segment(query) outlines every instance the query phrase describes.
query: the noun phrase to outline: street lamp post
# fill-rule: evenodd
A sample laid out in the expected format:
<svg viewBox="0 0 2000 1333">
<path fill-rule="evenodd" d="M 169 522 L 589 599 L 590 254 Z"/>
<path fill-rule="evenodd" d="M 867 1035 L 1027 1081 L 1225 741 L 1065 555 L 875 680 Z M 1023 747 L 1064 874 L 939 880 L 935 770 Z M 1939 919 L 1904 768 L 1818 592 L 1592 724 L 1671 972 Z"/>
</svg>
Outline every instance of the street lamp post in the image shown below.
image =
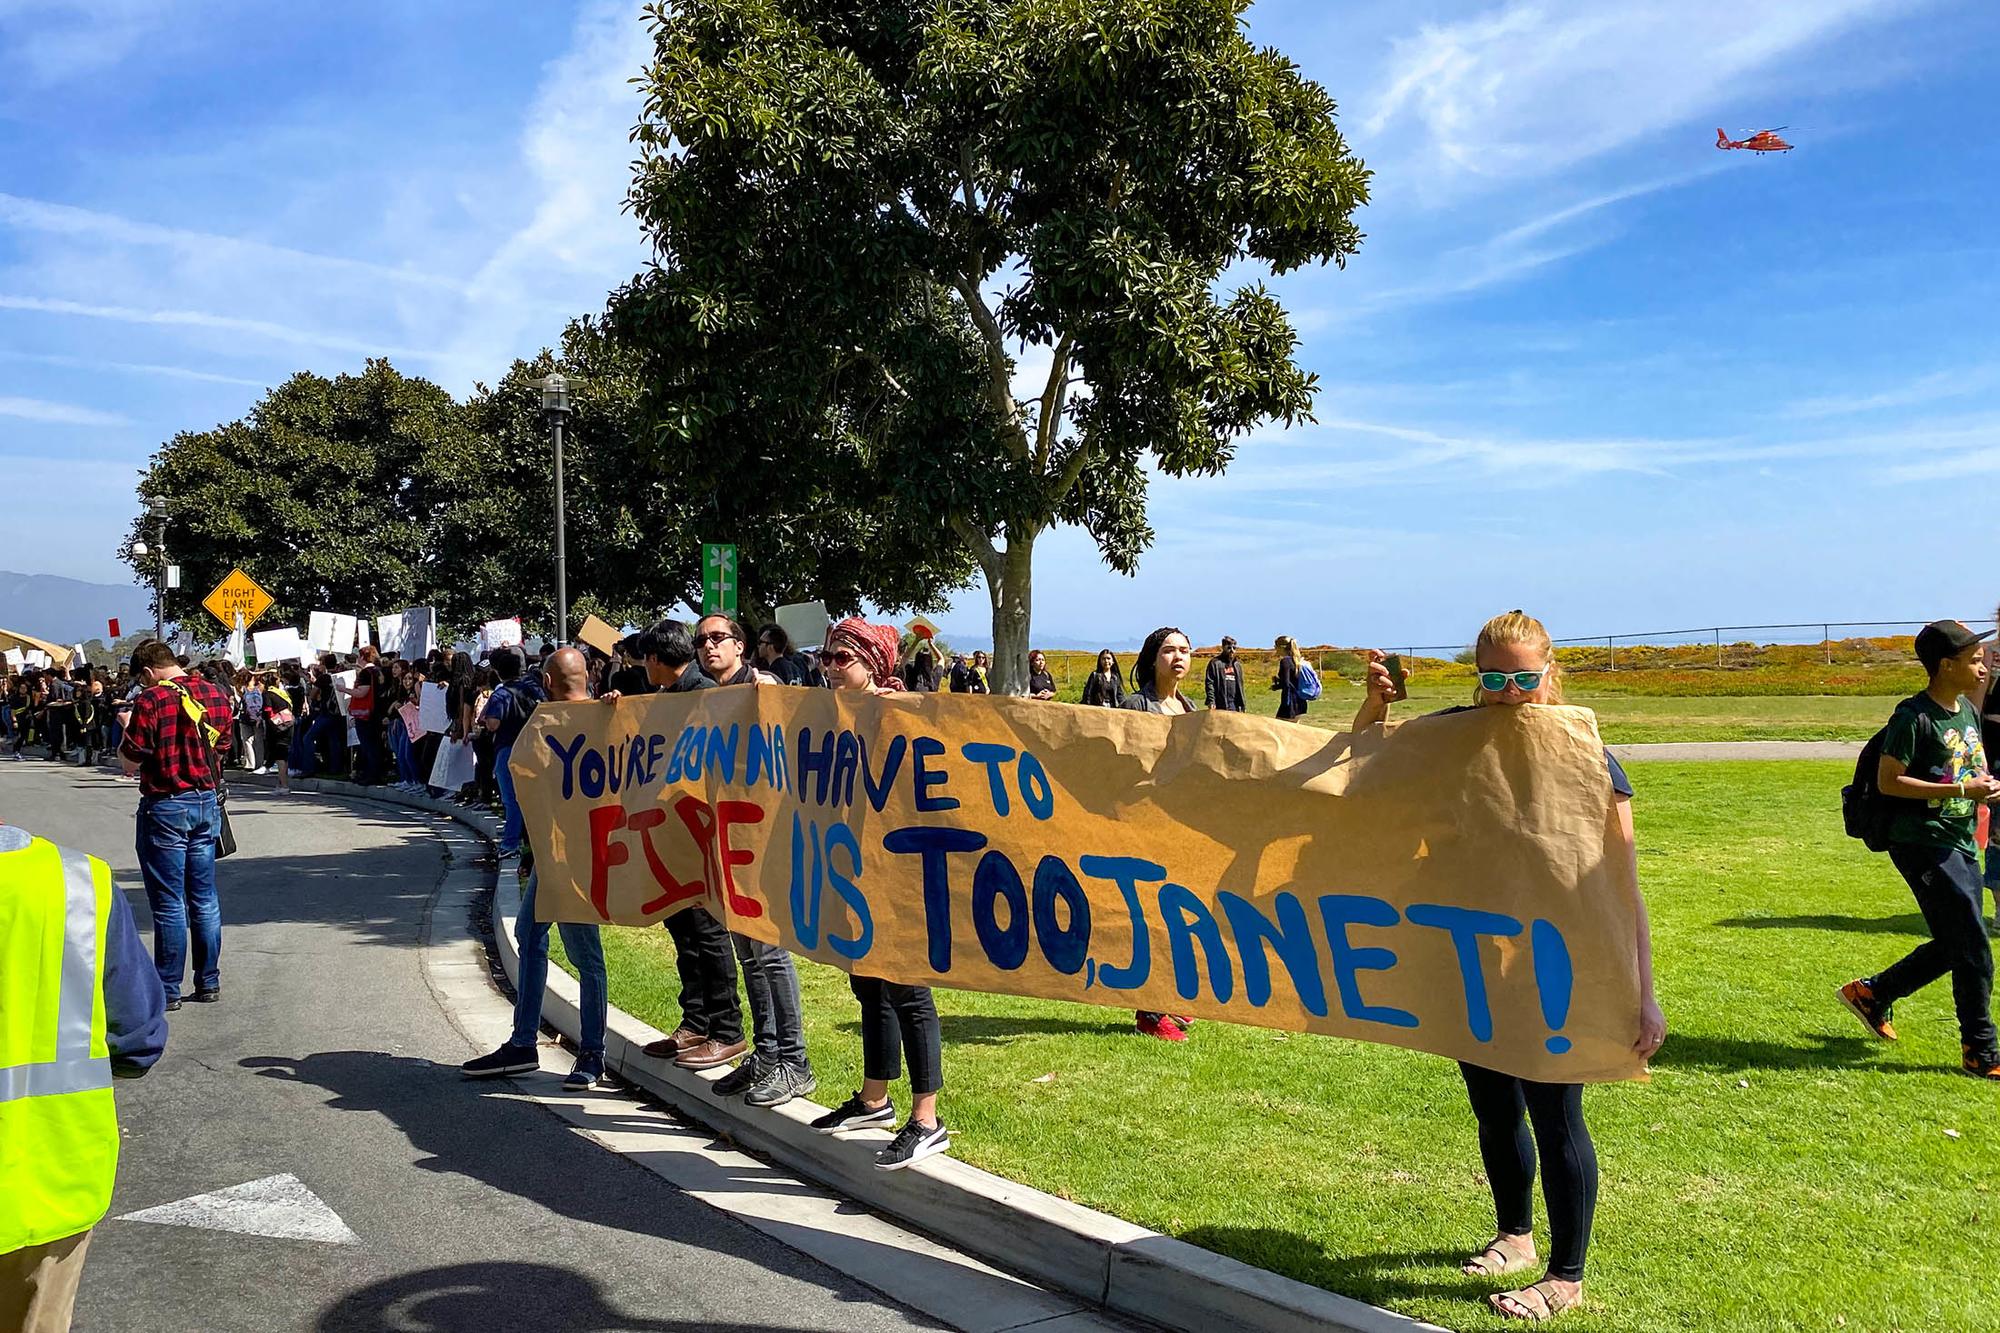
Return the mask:
<svg viewBox="0 0 2000 1333">
<path fill-rule="evenodd" d="M 156 501 L 148 501 L 146 516 L 154 522 L 155 540 L 151 547 L 143 540 L 133 542 L 131 549 L 133 556 L 142 558 L 153 556 L 156 566 L 155 581 L 156 640 L 164 641 L 164 600 L 168 568 L 164 537 L 166 518 L 164 507 Z"/>
<path fill-rule="evenodd" d="M 568 643 L 568 613 L 567 602 L 563 436 L 566 419 L 571 410 L 567 378 L 558 372 L 552 372 L 541 381 L 541 404 L 544 416 L 551 426 L 553 437 L 556 600 L 556 642 L 560 645 Z"/>
</svg>

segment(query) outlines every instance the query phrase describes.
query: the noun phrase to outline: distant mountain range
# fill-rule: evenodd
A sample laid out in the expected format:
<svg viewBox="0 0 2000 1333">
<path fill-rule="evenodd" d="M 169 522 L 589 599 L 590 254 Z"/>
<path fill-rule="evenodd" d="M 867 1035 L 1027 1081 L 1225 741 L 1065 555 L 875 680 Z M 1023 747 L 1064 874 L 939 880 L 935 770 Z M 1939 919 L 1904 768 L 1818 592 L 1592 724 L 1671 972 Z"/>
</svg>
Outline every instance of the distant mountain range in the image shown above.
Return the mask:
<svg viewBox="0 0 2000 1333">
<path fill-rule="evenodd" d="M 146 590 L 135 585 L 106 585 L 57 576 L 0 571 L 0 627 L 63 644 L 108 638 L 108 619 L 118 617 L 124 635 L 152 625 L 151 599 Z"/>
</svg>

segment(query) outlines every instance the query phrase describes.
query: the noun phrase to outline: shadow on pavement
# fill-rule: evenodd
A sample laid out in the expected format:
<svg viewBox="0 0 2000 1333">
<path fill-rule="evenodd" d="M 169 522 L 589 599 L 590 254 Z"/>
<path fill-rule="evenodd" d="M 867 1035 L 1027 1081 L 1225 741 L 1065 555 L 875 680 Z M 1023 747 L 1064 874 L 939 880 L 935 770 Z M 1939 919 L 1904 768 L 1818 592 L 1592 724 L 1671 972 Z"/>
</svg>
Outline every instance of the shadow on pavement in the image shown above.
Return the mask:
<svg viewBox="0 0 2000 1333">
<path fill-rule="evenodd" d="M 858 1281 L 819 1263 L 679 1190 L 625 1157 L 559 1125 L 544 1107 L 523 1097 L 514 1080 L 467 1081 L 453 1068 L 419 1058 L 348 1049 L 295 1057 L 259 1056 L 241 1059 L 238 1065 L 267 1077 L 310 1084 L 330 1092 L 330 1108 L 379 1115 L 395 1125 L 422 1156 L 414 1165 L 420 1170 L 458 1174 L 533 1203 L 569 1220 L 731 1256 L 813 1284 L 842 1301 L 871 1305 L 882 1299 Z M 777 1169 L 760 1164 L 718 1172 L 703 1183 L 703 1190 L 781 1194 L 808 1190 Z M 351 1325 L 355 1327 L 467 1329 L 516 1326 L 504 1321 Z M 763 1329 L 767 1324 L 616 1323 L 602 1327 Z M 961 1277 L 958 1267 L 899 1251 L 903 1263 L 936 1262 L 938 1283 Z M 654 1122 L 606 1117 L 602 1129 L 642 1129 Z M 599 1324 L 557 1322 L 551 1330 L 598 1328 Z"/>
<path fill-rule="evenodd" d="M 609 1304 L 597 1281 L 584 1274 L 551 1265 L 514 1262 L 481 1262 L 438 1267 L 379 1281 L 344 1297 L 325 1312 L 316 1327 L 324 1333 L 405 1333 L 409 1330 L 479 1330 L 517 1328 L 522 1310 L 532 1308 L 543 1311 L 534 1325 L 539 1333 L 699 1333 L 703 1330 L 734 1333 L 792 1333 L 780 1325 L 653 1319 L 623 1313 Z"/>
</svg>

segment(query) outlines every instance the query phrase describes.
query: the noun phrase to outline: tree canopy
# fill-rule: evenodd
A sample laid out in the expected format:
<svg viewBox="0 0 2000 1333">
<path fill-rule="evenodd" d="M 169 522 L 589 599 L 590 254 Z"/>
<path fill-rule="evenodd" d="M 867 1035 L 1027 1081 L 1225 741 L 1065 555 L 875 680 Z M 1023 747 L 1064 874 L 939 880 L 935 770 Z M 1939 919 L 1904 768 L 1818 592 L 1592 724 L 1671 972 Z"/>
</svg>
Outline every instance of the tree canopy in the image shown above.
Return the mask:
<svg viewBox="0 0 2000 1333">
<path fill-rule="evenodd" d="M 688 0 L 647 9 L 655 36 L 630 204 L 656 246 L 659 261 L 613 297 L 608 326 L 640 362 L 636 416 L 641 446 L 703 472 L 716 522 L 770 587 L 842 598 L 860 592 L 891 609 L 934 606 L 978 570 L 992 597 L 998 685 L 1019 691 L 1030 629 L 1033 542 L 1052 523 L 1082 525 L 1112 567 L 1130 573 L 1152 537 L 1145 509 L 1147 466 L 1177 477 L 1221 472 L 1241 435 L 1265 422 L 1306 419 L 1316 381 L 1292 360 L 1296 341 L 1285 312 L 1257 275 L 1350 256 L 1362 240 L 1352 214 L 1366 200 L 1367 172 L 1337 131 L 1332 99 L 1279 52 L 1252 47 L 1241 29 L 1246 0 Z M 1017 395 L 1019 365 L 1033 356 L 1036 382 Z"/>
</svg>

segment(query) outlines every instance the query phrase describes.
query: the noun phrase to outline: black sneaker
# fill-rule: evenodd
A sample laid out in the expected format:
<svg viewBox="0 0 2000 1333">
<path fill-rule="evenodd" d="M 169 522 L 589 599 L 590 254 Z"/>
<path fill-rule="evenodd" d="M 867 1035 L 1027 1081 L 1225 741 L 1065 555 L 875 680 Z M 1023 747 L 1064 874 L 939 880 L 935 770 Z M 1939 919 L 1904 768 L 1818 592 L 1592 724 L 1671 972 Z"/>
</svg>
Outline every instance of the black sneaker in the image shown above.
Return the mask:
<svg viewBox="0 0 2000 1333">
<path fill-rule="evenodd" d="M 831 1134 L 871 1127 L 892 1125 L 895 1121 L 893 1102 L 886 1102 L 878 1107 L 871 1107 L 864 1103 L 857 1090 L 843 1105 L 811 1122 L 811 1129 L 823 1134 Z"/>
<path fill-rule="evenodd" d="M 744 1099 L 748 1105 L 758 1107 L 776 1107 L 796 1097 L 810 1094 L 816 1087 L 816 1080 L 808 1066 L 780 1065 L 772 1068 L 747 1091 Z"/>
<path fill-rule="evenodd" d="M 468 1078 L 485 1078 L 534 1071 L 539 1068 L 539 1059 L 535 1048 L 514 1045 L 510 1041 L 491 1053 L 461 1064 L 461 1073 Z"/>
<path fill-rule="evenodd" d="M 183 1002 L 180 997 L 171 997 L 166 999 L 164 1007 L 166 1011 L 171 1012 L 177 1011 L 182 1008 Z"/>
<path fill-rule="evenodd" d="M 876 1157 L 875 1166 L 883 1170 L 899 1170 L 925 1158 L 949 1150 L 949 1135 L 941 1120 L 931 1126 L 926 1126 L 912 1118 Z"/>
<path fill-rule="evenodd" d="M 219 986 L 211 988 L 198 989 L 190 998 L 193 1003 L 219 1003 L 221 997 Z"/>
<path fill-rule="evenodd" d="M 744 1059 L 737 1067 L 711 1085 L 711 1091 L 716 1095 L 725 1097 L 734 1096 L 745 1092 L 757 1084 L 763 1076 L 757 1059 L 754 1053 Z"/>
<path fill-rule="evenodd" d="M 600 1054 L 579 1055 L 571 1073 L 564 1078 L 562 1086 L 565 1091 L 577 1091 L 588 1090 L 599 1086 L 605 1082 L 604 1060 Z"/>
</svg>

